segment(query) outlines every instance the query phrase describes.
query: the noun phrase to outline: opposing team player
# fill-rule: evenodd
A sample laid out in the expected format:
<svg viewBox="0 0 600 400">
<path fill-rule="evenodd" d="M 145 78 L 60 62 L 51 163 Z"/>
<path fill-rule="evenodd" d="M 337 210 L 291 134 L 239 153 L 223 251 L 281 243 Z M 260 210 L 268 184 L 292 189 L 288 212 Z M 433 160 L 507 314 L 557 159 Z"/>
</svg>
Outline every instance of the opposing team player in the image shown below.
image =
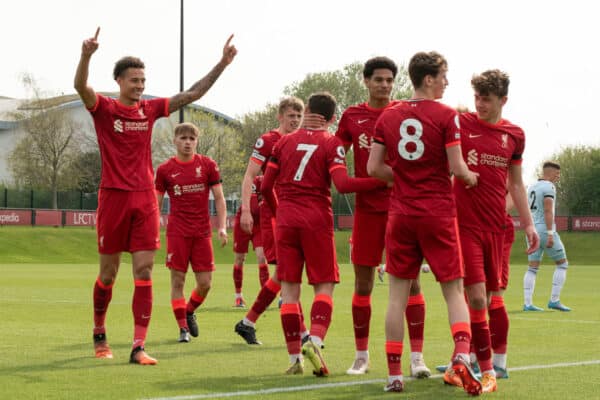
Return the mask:
<svg viewBox="0 0 600 400">
<path fill-rule="evenodd" d="M 566 252 L 559 235 L 556 231 L 555 217 L 556 197 L 556 189 L 554 185 L 560 178 L 560 164 L 549 161 L 543 164 L 542 178 L 528 188 L 530 207 L 535 223 L 535 228 L 539 235 L 541 240 L 540 248 L 528 257 L 529 265 L 524 277 L 524 296 L 525 302 L 524 311 L 542 311 L 542 309 L 533 305 L 532 301 L 537 273 L 544 251 L 555 261 L 556 266 L 552 282 L 551 296 L 547 306 L 551 309 L 567 312 L 571 309 L 560 302 L 560 294 L 565 283 L 568 265 Z"/>
</svg>

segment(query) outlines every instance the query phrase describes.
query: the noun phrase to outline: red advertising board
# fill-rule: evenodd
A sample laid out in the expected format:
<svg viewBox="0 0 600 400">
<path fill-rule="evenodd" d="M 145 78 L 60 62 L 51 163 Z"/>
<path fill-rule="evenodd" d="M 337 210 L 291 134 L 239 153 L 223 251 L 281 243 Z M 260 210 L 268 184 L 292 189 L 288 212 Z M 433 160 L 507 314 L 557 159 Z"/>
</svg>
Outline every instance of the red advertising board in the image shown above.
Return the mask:
<svg viewBox="0 0 600 400">
<path fill-rule="evenodd" d="M 349 215 L 338 215 L 337 218 L 337 225 L 338 229 L 352 229 L 353 225 L 353 216 Z"/>
<path fill-rule="evenodd" d="M 572 217 L 572 231 L 600 231 L 600 217 L 592 217 L 588 216 L 586 217 Z"/>
<path fill-rule="evenodd" d="M 35 221 L 36 225 L 47 226 L 62 226 L 62 211 L 58 210 L 35 210 Z"/>
<path fill-rule="evenodd" d="M 96 212 L 92 211 L 65 211 L 65 226 L 96 226 Z"/>
<path fill-rule="evenodd" d="M 568 217 L 564 216 L 557 216 L 556 218 L 555 216 L 556 231 L 564 231 L 568 230 Z M 520 223 L 520 221 L 518 217 L 513 217 L 513 223 L 515 227 L 515 229 L 519 230 L 523 229 Z"/>
<path fill-rule="evenodd" d="M 2 209 L 0 212 L 0 225 L 31 225 L 32 221 L 32 214 L 31 210 L 18 210 Z"/>
</svg>

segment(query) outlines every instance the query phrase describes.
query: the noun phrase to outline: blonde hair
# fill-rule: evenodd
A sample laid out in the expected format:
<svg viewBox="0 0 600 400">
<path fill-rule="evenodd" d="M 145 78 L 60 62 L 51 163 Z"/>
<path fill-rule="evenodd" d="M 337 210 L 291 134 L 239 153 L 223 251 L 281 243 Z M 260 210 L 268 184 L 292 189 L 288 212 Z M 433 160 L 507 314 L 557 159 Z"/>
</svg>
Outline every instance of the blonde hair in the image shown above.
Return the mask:
<svg viewBox="0 0 600 400">
<path fill-rule="evenodd" d="M 179 124 L 175 127 L 174 132 L 174 136 L 183 135 L 181 134 L 188 133 L 193 133 L 197 138 L 199 135 L 199 129 L 193 124 L 188 122 L 184 122 L 184 123 Z"/>
</svg>

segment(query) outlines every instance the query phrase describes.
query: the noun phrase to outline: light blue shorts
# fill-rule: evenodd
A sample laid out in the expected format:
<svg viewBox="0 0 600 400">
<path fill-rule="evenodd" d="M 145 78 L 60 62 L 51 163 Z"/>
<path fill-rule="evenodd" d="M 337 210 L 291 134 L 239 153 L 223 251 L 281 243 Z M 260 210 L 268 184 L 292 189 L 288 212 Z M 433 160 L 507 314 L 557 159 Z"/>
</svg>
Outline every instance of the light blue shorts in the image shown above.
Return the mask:
<svg viewBox="0 0 600 400">
<path fill-rule="evenodd" d="M 553 233 L 553 238 L 554 242 L 553 247 L 549 248 L 546 247 L 547 239 L 547 234 L 545 230 L 543 232 L 538 230 L 537 231 L 540 238 L 540 245 L 539 249 L 535 252 L 528 256 L 528 261 L 534 261 L 541 262 L 544 252 L 552 259 L 556 262 L 562 259 L 566 259 L 567 258 L 565 249 L 563 244 L 558 233 L 556 232 Z"/>
</svg>

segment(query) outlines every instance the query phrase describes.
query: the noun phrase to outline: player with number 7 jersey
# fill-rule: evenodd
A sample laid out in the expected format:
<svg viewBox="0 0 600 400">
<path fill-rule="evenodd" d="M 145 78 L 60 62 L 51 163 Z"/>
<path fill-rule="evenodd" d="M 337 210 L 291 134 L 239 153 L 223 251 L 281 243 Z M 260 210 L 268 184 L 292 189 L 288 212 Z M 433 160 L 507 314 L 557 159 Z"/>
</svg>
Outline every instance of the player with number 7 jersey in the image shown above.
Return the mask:
<svg viewBox="0 0 600 400">
<path fill-rule="evenodd" d="M 275 145 L 265 175 L 261 189 L 263 196 L 276 216 L 275 239 L 278 265 L 277 276 L 282 285 L 282 296 L 281 319 L 291 364 L 287 373 L 294 374 L 303 370 L 301 352 L 312 362 L 316 376 L 326 376 L 329 372 L 325 364 L 320 350 L 331 320 L 333 305 L 332 297 L 334 285 L 339 282 L 339 270 L 336 258 L 330 190 L 332 179 L 339 192 L 366 191 L 387 186 L 385 182 L 372 178 L 351 178 L 346 174 L 345 151 L 341 140 L 325 130 L 335 119 L 336 100 L 328 93 L 318 93 L 311 96 L 308 103 L 308 112 L 322 115 L 327 123 L 315 130 L 302 129 L 282 137 Z M 304 264 L 309 283 L 314 287 L 315 296 L 311 310 L 310 338 L 301 348 L 299 295 Z M 277 183 L 277 199 L 272 191 Z"/>
</svg>

